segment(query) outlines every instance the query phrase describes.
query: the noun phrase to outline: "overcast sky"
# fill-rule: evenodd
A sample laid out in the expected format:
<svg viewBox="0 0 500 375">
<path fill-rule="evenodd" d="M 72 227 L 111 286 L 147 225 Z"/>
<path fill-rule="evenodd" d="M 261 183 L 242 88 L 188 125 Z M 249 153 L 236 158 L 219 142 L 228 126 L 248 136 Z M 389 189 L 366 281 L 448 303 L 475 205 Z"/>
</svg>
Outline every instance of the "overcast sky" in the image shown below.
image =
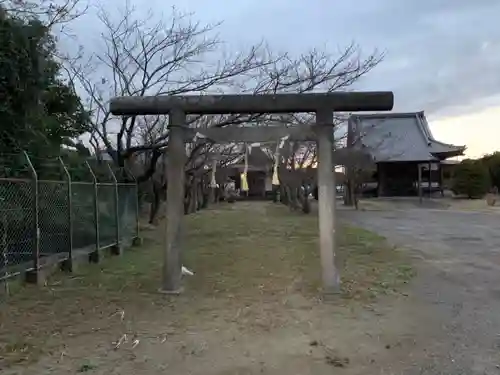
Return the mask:
<svg viewBox="0 0 500 375">
<path fill-rule="evenodd" d="M 356 86 L 362 90 L 393 90 L 396 98 L 395 111 L 426 111 L 435 135 L 443 141 L 469 145 L 469 155 L 475 156 L 500 148 L 497 144 L 500 139 L 500 36 L 500 0 L 362 0 L 354 2 L 335 0 L 166 0 L 134 1 L 143 8 L 147 6 L 167 14 L 172 4 L 182 11 L 194 12 L 194 19 L 206 23 L 224 21 L 219 29 L 220 35 L 230 48 L 239 49 L 264 39 L 276 49 L 298 53 L 317 47 L 335 52 L 338 47 L 356 40 L 368 54 L 374 47 L 387 53 L 382 64 L 373 71 Z M 89 13 L 74 29 L 87 35 L 98 30 L 95 18 Z M 124 3 L 123 0 L 108 0 L 104 3 L 109 11 Z"/>
</svg>

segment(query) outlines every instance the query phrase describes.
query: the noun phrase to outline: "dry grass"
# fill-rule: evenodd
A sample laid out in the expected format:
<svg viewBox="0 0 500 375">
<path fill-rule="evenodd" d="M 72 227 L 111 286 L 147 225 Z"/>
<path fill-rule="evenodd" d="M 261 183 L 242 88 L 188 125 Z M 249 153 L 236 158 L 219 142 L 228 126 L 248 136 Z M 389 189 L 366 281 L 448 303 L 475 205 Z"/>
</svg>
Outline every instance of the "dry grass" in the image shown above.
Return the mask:
<svg viewBox="0 0 500 375">
<path fill-rule="evenodd" d="M 359 209 L 363 211 L 385 211 L 397 209 L 409 209 L 423 207 L 444 210 L 472 211 L 491 213 L 500 213 L 500 203 L 493 206 L 488 205 L 487 198 L 479 199 L 453 198 L 434 198 L 430 200 L 428 197 L 424 197 L 422 207 L 419 203 L 418 198 L 414 197 L 410 197 L 406 198 L 372 198 L 359 200 Z"/>
<path fill-rule="evenodd" d="M 320 274 L 317 238 L 317 218 L 292 213 L 285 207 L 268 203 L 241 203 L 234 205 L 225 205 L 187 217 L 185 251 L 185 264 L 196 273 L 187 280 L 186 293 L 178 297 L 165 297 L 157 293 L 160 278 L 163 229 L 144 231 L 145 246 L 130 251 L 118 258 L 108 258 L 98 265 L 84 265 L 72 275 L 57 274 L 52 277 L 45 288 L 20 287 L 0 307 L 0 367 L 36 360 L 42 355 L 58 353 L 64 354 L 64 348 L 68 341 L 79 337 L 86 340 L 97 335 L 117 338 L 125 332 L 130 336 L 146 335 L 145 322 L 168 321 L 168 330 L 163 326 L 155 335 L 167 335 L 180 327 L 202 327 L 232 324 L 243 330 L 270 330 L 287 322 L 291 308 L 290 301 L 297 296 L 318 305 Z M 341 228 L 338 232 L 338 263 L 342 273 L 343 291 L 336 304 L 350 304 L 354 300 L 364 303 L 372 301 L 377 295 L 394 293 L 411 278 L 413 272 L 404 254 L 386 244 L 383 238 L 359 228 Z M 156 329 L 149 326 L 150 334 Z"/>
<path fill-rule="evenodd" d="M 498 203 L 494 206 L 490 206 L 487 201 L 486 197 L 483 199 L 462 199 L 458 198 L 446 200 L 449 206 L 449 209 L 453 210 L 486 212 L 495 213 L 500 213 L 500 206 Z"/>
<path fill-rule="evenodd" d="M 360 199 L 358 203 L 359 210 L 374 211 L 382 211 L 387 210 L 393 208 L 394 204 L 391 202 L 375 199 L 371 198 L 373 199 Z"/>
</svg>

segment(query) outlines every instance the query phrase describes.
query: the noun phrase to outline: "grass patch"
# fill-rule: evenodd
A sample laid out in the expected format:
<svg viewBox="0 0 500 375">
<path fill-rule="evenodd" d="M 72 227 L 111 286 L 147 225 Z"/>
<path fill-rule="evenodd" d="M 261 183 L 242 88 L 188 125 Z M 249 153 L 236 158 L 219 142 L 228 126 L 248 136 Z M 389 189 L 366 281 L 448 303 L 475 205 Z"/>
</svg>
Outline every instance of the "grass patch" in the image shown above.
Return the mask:
<svg viewBox="0 0 500 375">
<path fill-rule="evenodd" d="M 222 206 L 186 217 L 186 223 L 184 264 L 194 271 L 195 275 L 186 279 L 186 294 L 176 298 L 167 298 L 157 293 L 160 282 L 164 229 L 144 231 L 145 243 L 141 248 L 126 252 L 123 256 L 104 259 L 99 265 L 82 266 L 73 275 L 55 274 L 44 288 L 28 287 L 22 288 L 2 304 L 0 312 L 0 365 L 36 359 L 42 352 L 49 352 L 69 338 L 123 329 L 123 324 L 134 325 L 133 319 L 138 320 L 145 316 L 151 321 L 157 315 L 177 326 L 192 326 L 206 320 L 237 321 L 245 326 L 255 324 L 264 311 L 268 319 L 274 321 L 287 312 L 286 299 L 291 295 L 299 295 L 309 300 L 317 296 L 321 281 L 317 233 L 318 223 L 316 216 L 293 214 L 284 206 L 256 202 Z M 382 237 L 358 228 L 343 227 L 338 230 L 337 258 L 342 277 L 342 296 L 345 303 L 352 300 L 367 301 L 381 294 L 393 293 L 411 278 L 413 272 L 404 255 L 386 243 Z M 123 311 L 127 315 L 124 321 L 115 317 Z"/>
<path fill-rule="evenodd" d="M 383 237 L 363 229 L 354 227 L 344 227 L 339 233 L 338 243 L 340 247 L 338 257 L 340 267 L 342 271 L 342 285 L 344 297 L 361 300 L 371 299 L 381 294 L 385 295 L 398 292 L 398 288 L 407 283 L 414 275 L 414 271 L 405 255 L 398 249 L 389 245 Z"/>
</svg>

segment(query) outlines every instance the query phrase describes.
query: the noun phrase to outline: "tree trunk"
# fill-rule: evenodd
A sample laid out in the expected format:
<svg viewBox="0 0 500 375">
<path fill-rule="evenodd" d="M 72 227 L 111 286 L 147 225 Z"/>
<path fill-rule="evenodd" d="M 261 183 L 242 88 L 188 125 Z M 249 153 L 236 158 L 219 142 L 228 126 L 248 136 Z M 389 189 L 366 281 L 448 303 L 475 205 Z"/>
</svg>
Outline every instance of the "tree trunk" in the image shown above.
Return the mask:
<svg viewBox="0 0 500 375">
<path fill-rule="evenodd" d="M 352 199 L 355 209 L 358 210 L 359 208 L 359 197 L 361 189 L 360 185 L 358 184 L 356 184 L 353 190 L 352 195 Z"/>
<path fill-rule="evenodd" d="M 203 209 L 207 208 L 210 202 L 210 195 L 212 190 L 209 185 L 206 178 L 203 178 L 202 181 L 201 190 L 202 188 L 201 195 L 201 209 Z"/>
<path fill-rule="evenodd" d="M 288 205 L 291 210 L 296 210 L 300 207 L 299 202 L 298 195 L 299 193 L 297 188 L 293 186 L 287 185 L 286 184 L 285 190 L 286 188 L 288 200 L 287 198 Z"/>
<path fill-rule="evenodd" d="M 279 186 L 273 185 L 272 188 L 272 200 L 275 204 L 276 203 L 279 201 Z"/>
<path fill-rule="evenodd" d="M 202 177 L 198 179 L 198 180 L 196 188 L 197 190 L 197 198 L 196 202 L 197 202 L 196 210 L 198 211 L 202 209 L 203 207 L 203 196 L 204 190 L 203 186 L 204 184 L 203 177 Z"/>
<path fill-rule="evenodd" d="M 185 186 L 184 210 L 184 214 L 187 215 L 190 213 L 190 209 L 192 197 L 191 184 L 192 186 L 192 176 L 186 176 L 185 181 L 186 181 Z"/>
<path fill-rule="evenodd" d="M 287 190 L 283 184 L 281 185 L 280 186 L 280 202 L 285 205 L 288 205 L 288 201 Z"/>
<path fill-rule="evenodd" d="M 164 187 L 158 185 L 153 182 L 153 197 L 150 208 L 149 220 L 148 223 L 153 225 L 157 225 L 158 219 L 158 215 L 161 204 L 162 191 L 160 190 Z"/>
<path fill-rule="evenodd" d="M 354 188 L 354 184 L 353 180 L 349 178 L 350 179 L 347 179 L 345 184 L 344 201 L 344 205 L 348 206 L 352 206 L 356 204 L 355 199 Z"/>
<path fill-rule="evenodd" d="M 310 192 L 307 186 L 305 185 L 303 185 L 303 189 L 301 189 L 301 203 L 302 212 L 306 214 L 309 214 L 310 212 L 310 207 L 309 196 Z"/>
<path fill-rule="evenodd" d="M 150 210 L 149 219 L 148 223 L 154 225 L 158 224 L 157 223 L 157 218 L 159 210 L 160 204 L 160 197 L 158 193 L 154 192 L 153 193 L 153 199 L 151 203 Z"/>
<path fill-rule="evenodd" d="M 294 185 L 293 190 L 293 195 L 294 199 L 293 202 L 293 209 L 295 210 L 299 210 L 301 206 L 301 196 L 300 187 L 298 187 Z"/>
<path fill-rule="evenodd" d="M 194 213 L 197 211 L 198 196 L 197 191 L 198 191 L 197 186 L 197 178 L 193 177 L 190 184 L 189 189 L 190 193 L 189 197 L 188 212 L 189 214 Z"/>
<path fill-rule="evenodd" d="M 294 199 L 291 187 L 287 184 L 286 183 L 285 188 L 287 199 L 287 205 L 290 209 L 293 205 L 293 199 Z"/>
</svg>

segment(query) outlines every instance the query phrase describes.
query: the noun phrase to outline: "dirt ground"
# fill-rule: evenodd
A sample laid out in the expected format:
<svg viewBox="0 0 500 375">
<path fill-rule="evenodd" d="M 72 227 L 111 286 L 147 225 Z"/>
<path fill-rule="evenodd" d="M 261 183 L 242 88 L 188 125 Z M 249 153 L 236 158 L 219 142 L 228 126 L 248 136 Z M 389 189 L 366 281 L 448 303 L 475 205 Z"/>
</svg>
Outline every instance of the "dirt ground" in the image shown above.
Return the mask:
<svg viewBox="0 0 500 375">
<path fill-rule="evenodd" d="M 2 305 L 0 312 L 0 367 L 2 374 L 57 374 L 80 373 L 103 374 L 317 374 L 447 374 L 500 374 L 500 235 L 496 213 L 435 207 L 419 208 L 409 203 L 404 208 L 388 205 L 365 211 L 338 209 L 339 221 L 363 227 L 383 235 L 400 250 L 395 249 L 373 234 L 349 226 L 340 230 L 338 255 L 343 278 L 343 292 L 332 301 L 322 301 L 318 296 L 317 222 L 315 217 L 290 214 L 285 207 L 256 203 L 239 204 L 201 213 L 188 218 L 186 264 L 195 271 L 195 276 L 186 280 L 186 294 L 175 298 L 165 298 L 156 294 L 163 233 L 161 229 L 145 233 L 146 245 L 120 258 L 108 259 L 99 267 L 86 267 L 72 276 L 57 275 L 42 289 L 20 289 Z M 417 277 L 407 284 L 413 274 L 410 263 L 417 268 Z"/>
<path fill-rule="evenodd" d="M 146 245 L 117 258 L 107 259 L 99 266 L 84 266 L 73 275 L 56 275 L 42 289 L 13 287 L 12 296 L 3 302 L 0 312 L 0 368 L 2 374 L 64 374 L 79 373 L 102 374 L 291 374 L 400 374 L 422 359 L 431 334 L 440 326 L 442 320 L 427 309 L 420 309 L 422 302 L 414 297 L 408 284 L 414 273 L 407 253 L 390 246 L 381 238 L 369 232 L 351 227 L 338 229 L 338 256 L 343 282 L 342 293 L 324 302 L 318 290 L 320 278 L 317 245 L 317 220 L 315 215 L 306 216 L 289 212 L 287 208 L 269 203 L 251 202 L 225 206 L 187 217 L 186 265 L 196 273 L 186 280 L 186 293 L 177 297 L 166 297 L 156 292 L 160 278 L 162 229 L 145 232 Z"/>
<path fill-rule="evenodd" d="M 386 206 L 377 210 L 360 212 L 339 209 L 339 216 L 345 221 L 356 224 L 386 236 L 391 242 L 409 248 L 412 253 L 421 259 L 417 277 L 412 284 L 412 300 L 419 309 L 412 312 L 412 318 L 420 323 L 423 332 L 414 333 L 415 345 L 405 362 L 410 366 L 403 374 L 500 374 L 500 236 L 498 214 L 490 212 L 452 209 L 424 209 L 408 206 L 404 209 Z M 409 364 L 411 356 L 418 358 L 413 364 Z M 422 320 L 421 314 L 427 317 Z"/>
</svg>

